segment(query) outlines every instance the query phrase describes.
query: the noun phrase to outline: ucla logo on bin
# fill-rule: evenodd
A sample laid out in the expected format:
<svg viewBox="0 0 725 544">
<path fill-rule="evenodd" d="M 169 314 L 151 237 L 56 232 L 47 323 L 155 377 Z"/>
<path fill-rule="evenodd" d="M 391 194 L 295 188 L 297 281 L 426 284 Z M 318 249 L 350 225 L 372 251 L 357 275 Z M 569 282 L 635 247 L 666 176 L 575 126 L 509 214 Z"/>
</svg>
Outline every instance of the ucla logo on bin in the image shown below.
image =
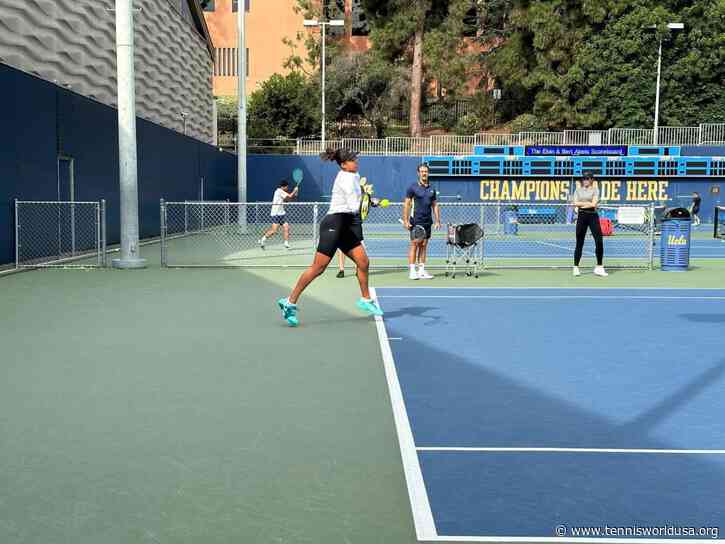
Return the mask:
<svg viewBox="0 0 725 544">
<path fill-rule="evenodd" d="M 686 246 L 687 244 L 687 240 L 685 236 L 684 235 L 676 236 L 671 234 L 668 238 L 668 246 Z"/>
</svg>

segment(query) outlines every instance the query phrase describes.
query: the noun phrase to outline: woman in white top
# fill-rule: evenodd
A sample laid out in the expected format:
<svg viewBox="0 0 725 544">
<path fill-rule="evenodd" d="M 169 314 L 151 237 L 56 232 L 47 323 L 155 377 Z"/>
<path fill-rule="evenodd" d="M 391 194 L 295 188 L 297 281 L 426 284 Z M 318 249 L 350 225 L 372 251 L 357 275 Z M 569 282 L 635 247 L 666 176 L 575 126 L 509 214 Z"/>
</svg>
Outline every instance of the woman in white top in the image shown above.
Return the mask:
<svg viewBox="0 0 725 544">
<path fill-rule="evenodd" d="M 262 249 L 265 249 L 265 244 L 266 240 L 277 232 L 279 226 L 282 225 L 283 229 L 284 245 L 287 249 L 290 249 L 289 242 L 289 224 L 286 218 L 286 212 L 284 204 L 296 197 L 299 191 L 299 187 L 296 187 L 292 192 L 288 192 L 289 184 L 286 180 L 282 180 L 274 193 L 272 202 L 271 213 L 270 212 L 272 224 L 270 228 L 262 237 L 258 242 Z"/>
<path fill-rule="evenodd" d="M 608 275 L 603 266 L 604 247 L 601 227 L 597 210 L 599 199 L 597 188 L 593 186 L 594 180 L 591 172 L 585 172 L 581 184 L 576 190 L 572 198 L 574 206 L 579 210 L 576 225 L 576 242 L 574 260 L 573 275 L 577 277 L 581 275 L 579 264 L 582 256 L 587 228 L 591 231 L 595 244 L 595 252 L 597 264 L 593 271 L 595 275 L 604 277 Z"/>
<path fill-rule="evenodd" d="M 370 297 L 368 281 L 369 259 L 363 245 L 362 221 L 360 215 L 360 208 L 362 191 L 358 172 L 357 153 L 346 149 L 328 150 L 320 156 L 324 160 L 337 162 L 340 168 L 333 186 L 329 211 L 320 224 L 319 242 L 313 263 L 300 277 L 289 297 L 277 301 L 283 317 L 291 327 L 297 326 L 299 322 L 297 316 L 297 301 L 307 286 L 325 271 L 335 253 L 339 249 L 355 262 L 357 269 L 357 275 L 362 296 L 357 303 L 358 308 L 371 315 L 382 315 L 381 309 Z"/>
</svg>

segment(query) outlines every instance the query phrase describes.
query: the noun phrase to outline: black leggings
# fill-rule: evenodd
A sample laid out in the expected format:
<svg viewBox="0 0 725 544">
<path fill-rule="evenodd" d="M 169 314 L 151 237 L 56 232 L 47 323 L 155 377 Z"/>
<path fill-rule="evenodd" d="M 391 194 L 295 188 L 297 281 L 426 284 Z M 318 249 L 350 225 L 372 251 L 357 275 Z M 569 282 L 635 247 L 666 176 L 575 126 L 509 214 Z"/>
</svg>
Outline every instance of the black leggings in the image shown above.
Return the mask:
<svg viewBox="0 0 725 544">
<path fill-rule="evenodd" d="M 576 226 L 576 245 L 574 259 L 575 266 L 579 266 L 582 255 L 587 228 L 590 229 L 595 241 L 597 265 L 601 266 L 603 262 L 604 247 L 603 246 L 603 238 L 598 214 L 581 210 L 579 211 Z"/>
</svg>

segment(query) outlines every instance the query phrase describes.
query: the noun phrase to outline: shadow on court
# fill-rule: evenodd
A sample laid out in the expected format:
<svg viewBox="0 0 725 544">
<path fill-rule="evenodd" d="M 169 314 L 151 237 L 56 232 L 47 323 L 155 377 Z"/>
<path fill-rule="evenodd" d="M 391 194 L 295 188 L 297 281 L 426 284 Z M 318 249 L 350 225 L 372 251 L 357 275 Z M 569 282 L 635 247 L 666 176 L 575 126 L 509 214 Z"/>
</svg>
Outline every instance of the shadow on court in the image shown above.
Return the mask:
<svg viewBox="0 0 725 544">
<path fill-rule="evenodd" d="M 301 329 L 284 328 L 275 301 L 290 290 L 292 274 L 253 273 L 237 270 L 148 270 L 138 271 L 37 271 L 0 278 L 0 343 L 3 347 L 0 415 L 0 543 L 9 544 L 33 542 L 118 543 L 136 542 L 361 543 L 413 543 L 415 539 L 374 323 L 356 312 L 357 286 L 331 278 L 317 282 L 301 302 Z"/>
<path fill-rule="evenodd" d="M 570 526 L 646 526 L 650 525 L 717 526 L 722 523 L 722 506 L 725 494 L 725 460 L 722 455 L 679 455 L 623 453 L 565 453 L 421 451 L 419 457 L 439 535 L 549 537 L 558 523 Z M 718 361 L 697 375 L 684 379 L 681 388 L 656 402 L 653 408 L 622 424 L 549 392 L 557 388 L 538 389 L 456 354 L 456 346 L 434 347 L 396 329 L 394 325 L 388 325 L 388 335 L 404 335 L 403 342 L 391 342 L 397 369 L 417 447 L 447 447 L 530 448 L 535 447 L 681 449 L 683 444 L 653 436 L 657 427 L 705 391 L 722 388 L 725 371 L 725 360 Z M 689 436 L 693 448 L 725 448 L 725 428 L 720 421 L 723 405 L 711 406 L 713 413 L 702 414 L 702 429 L 682 428 L 680 438 Z M 612 390 L 604 393 L 617 397 L 637 392 Z M 482 344 L 479 358 L 484 361 L 491 357 Z"/>
<path fill-rule="evenodd" d="M 681 317 L 690 321 L 701 323 L 714 323 L 716 324 L 725 323 L 725 314 L 680 314 Z"/>
</svg>

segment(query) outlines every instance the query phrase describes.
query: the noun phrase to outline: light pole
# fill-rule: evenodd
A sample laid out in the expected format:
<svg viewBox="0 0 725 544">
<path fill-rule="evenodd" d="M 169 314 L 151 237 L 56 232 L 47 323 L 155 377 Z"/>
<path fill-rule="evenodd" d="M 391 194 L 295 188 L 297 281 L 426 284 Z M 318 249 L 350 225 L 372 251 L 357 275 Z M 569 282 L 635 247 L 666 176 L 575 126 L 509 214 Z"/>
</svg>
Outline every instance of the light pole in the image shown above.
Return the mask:
<svg viewBox="0 0 725 544">
<path fill-rule="evenodd" d="M 499 88 L 495 88 L 492 90 L 493 102 L 493 125 L 495 128 L 496 122 L 496 105 L 497 101 L 501 100 L 502 96 L 502 90 Z"/>
<path fill-rule="evenodd" d="M 654 145 L 658 145 L 659 112 L 660 94 L 661 69 L 662 51 L 662 44 L 663 38 L 660 36 L 659 41 L 657 69 L 656 98 L 655 109 L 653 141 Z M 684 23 L 668 23 L 667 26 L 668 31 L 674 32 L 684 30 Z M 651 26 L 648 30 L 652 29 L 656 30 L 656 25 Z"/>
<path fill-rule="evenodd" d="M 237 222 L 242 233 L 246 232 L 247 220 L 246 208 L 247 196 L 247 164 L 246 160 L 247 146 L 246 92 L 246 83 L 247 63 L 245 29 L 245 20 L 247 5 L 247 0 L 240 0 L 237 5 L 238 44 L 237 42 L 238 90 L 237 119 L 238 123 L 237 130 L 237 183 L 239 208 Z"/>
<path fill-rule="evenodd" d="M 138 178 L 136 116 L 133 15 L 133 0 L 115 0 L 116 29 L 117 85 L 119 156 L 120 206 L 120 237 L 121 247 L 120 258 L 112 260 L 112 267 L 124 269 L 145 268 L 146 260 L 140 257 L 139 244 L 138 191 Z"/>
<path fill-rule="evenodd" d="M 315 19 L 305 19 L 303 23 L 305 27 L 321 27 L 321 74 L 322 102 L 321 106 L 322 112 L 322 128 L 321 132 L 322 146 L 324 150 L 326 137 L 326 115 L 325 92 L 325 80 L 326 58 L 325 54 L 326 30 L 326 26 L 340 27 L 345 25 L 345 21 L 339 19 L 324 21 L 319 21 Z"/>
</svg>

